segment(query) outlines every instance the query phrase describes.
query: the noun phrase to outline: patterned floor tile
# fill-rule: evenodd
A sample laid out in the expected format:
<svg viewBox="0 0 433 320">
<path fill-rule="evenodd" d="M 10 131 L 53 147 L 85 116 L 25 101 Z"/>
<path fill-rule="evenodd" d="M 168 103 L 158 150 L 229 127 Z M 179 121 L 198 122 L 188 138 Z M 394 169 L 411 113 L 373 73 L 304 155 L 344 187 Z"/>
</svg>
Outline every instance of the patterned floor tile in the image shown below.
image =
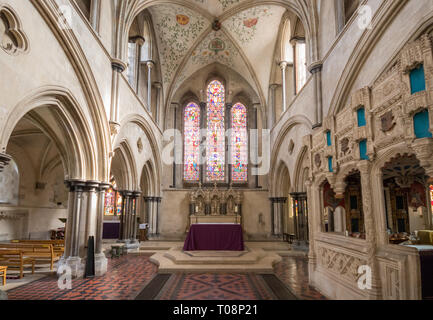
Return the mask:
<svg viewBox="0 0 433 320">
<path fill-rule="evenodd" d="M 8 299 L 13 300 L 130 300 L 135 298 L 138 293 L 142 291 L 147 284 L 156 274 L 157 268 L 154 264 L 150 262 L 148 256 L 128 255 L 119 259 L 109 260 L 108 271 L 104 276 L 91 279 L 76 279 L 72 281 L 72 290 L 60 290 L 57 284 L 57 278 L 54 274 L 15 289 L 8 291 Z"/>
<path fill-rule="evenodd" d="M 306 300 L 326 300 L 326 297 L 321 294 L 309 285 L 308 264 L 308 259 L 304 257 L 283 257 L 283 260 L 275 266 L 274 270 L 277 277 L 281 279 L 291 290 L 299 299 Z"/>
<path fill-rule="evenodd" d="M 157 299 L 164 300 L 276 300 L 275 296 L 260 276 L 253 274 L 176 274 L 170 282 L 166 285 Z"/>
</svg>

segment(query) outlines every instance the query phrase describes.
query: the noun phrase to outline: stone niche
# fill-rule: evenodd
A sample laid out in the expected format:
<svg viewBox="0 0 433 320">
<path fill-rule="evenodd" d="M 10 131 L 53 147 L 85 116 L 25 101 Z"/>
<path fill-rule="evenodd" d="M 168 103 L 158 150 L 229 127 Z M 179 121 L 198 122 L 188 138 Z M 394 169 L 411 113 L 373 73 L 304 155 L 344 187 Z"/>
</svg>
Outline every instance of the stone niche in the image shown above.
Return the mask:
<svg viewBox="0 0 433 320">
<path fill-rule="evenodd" d="M 200 183 L 198 188 L 188 194 L 189 199 L 190 217 L 189 221 L 190 225 L 200 223 L 230 223 L 241 224 L 242 204 L 244 196 L 242 191 L 237 190 L 233 190 L 232 186 L 230 185 L 229 189 L 218 189 L 215 183 L 213 189 L 203 189 Z"/>
</svg>

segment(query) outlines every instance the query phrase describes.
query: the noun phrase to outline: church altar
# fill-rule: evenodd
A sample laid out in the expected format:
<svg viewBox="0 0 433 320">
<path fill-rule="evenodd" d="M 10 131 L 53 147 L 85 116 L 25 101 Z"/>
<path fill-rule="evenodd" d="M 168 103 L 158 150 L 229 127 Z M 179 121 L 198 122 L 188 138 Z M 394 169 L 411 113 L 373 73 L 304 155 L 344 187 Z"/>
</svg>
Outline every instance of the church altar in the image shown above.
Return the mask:
<svg viewBox="0 0 433 320">
<path fill-rule="evenodd" d="M 203 223 L 208 224 L 218 223 L 219 224 L 229 223 L 241 225 L 242 219 L 241 221 L 243 194 L 240 190 L 233 190 L 232 185 L 230 185 L 229 189 L 225 190 L 218 189 L 215 183 L 213 189 L 203 189 L 200 182 L 198 189 L 188 194 L 189 200 L 190 215 L 189 224 L 190 225 Z"/>
<path fill-rule="evenodd" d="M 193 224 L 190 229 L 184 245 L 183 251 L 198 251 L 205 250 L 228 251 L 244 251 L 244 246 L 242 230 L 240 224 Z"/>
</svg>

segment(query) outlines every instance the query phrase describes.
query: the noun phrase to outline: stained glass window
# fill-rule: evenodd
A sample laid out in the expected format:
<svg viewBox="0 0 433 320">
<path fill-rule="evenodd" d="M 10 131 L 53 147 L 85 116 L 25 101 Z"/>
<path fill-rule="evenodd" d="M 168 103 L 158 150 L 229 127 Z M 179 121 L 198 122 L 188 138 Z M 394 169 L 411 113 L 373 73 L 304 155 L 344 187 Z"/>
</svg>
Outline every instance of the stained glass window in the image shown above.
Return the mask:
<svg viewBox="0 0 433 320">
<path fill-rule="evenodd" d="M 104 213 L 104 215 L 109 216 L 116 216 L 121 215 L 122 209 L 122 197 L 118 191 L 115 189 L 117 189 L 116 184 L 114 180 L 111 181 L 113 182 L 111 182 L 113 186 L 105 192 Z"/>
<path fill-rule="evenodd" d="M 207 99 L 208 97 L 207 106 L 207 146 L 206 150 L 207 158 L 207 181 L 220 181 L 224 180 L 225 174 L 224 165 L 225 167 L 225 114 L 224 116 L 225 108 L 225 89 L 221 82 L 214 80 L 208 85 Z"/>
<path fill-rule="evenodd" d="M 231 147 L 232 181 L 237 182 L 246 182 L 247 180 L 248 153 L 247 150 L 248 143 L 247 130 L 247 111 L 245 106 L 241 103 L 237 103 L 232 107 L 231 114 L 232 130 L 231 135 L 232 143 Z"/>
<path fill-rule="evenodd" d="M 430 199 L 432 210 L 433 213 L 433 185 L 430 185 Z"/>
<path fill-rule="evenodd" d="M 199 181 L 199 163 L 200 129 L 200 107 L 194 103 L 190 103 L 185 107 L 184 114 L 184 179 L 187 181 Z"/>
<path fill-rule="evenodd" d="M 109 216 L 113 216 L 114 214 L 115 201 L 116 193 L 114 189 L 110 188 L 105 193 L 105 194 L 104 215 Z"/>
</svg>

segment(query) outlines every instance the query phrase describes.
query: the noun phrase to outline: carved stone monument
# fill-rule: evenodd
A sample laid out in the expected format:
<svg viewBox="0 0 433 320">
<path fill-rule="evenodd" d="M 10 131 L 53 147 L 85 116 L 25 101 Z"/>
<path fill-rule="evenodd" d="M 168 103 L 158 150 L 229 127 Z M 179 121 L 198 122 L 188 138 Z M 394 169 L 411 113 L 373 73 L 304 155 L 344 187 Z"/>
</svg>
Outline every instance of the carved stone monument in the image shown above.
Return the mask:
<svg viewBox="0 0 433 320">
<path fill-rule="evenodd" d="M 203 189 L 200 182 L 198 189 L 193 191 L 188 194 L 190 205 L 190 224 L 205 223 L 230 223 L 241 224 L 241 212 L 243 197 L 243 191 L 233 190 L 232 185 L 226 190 L 218 189 L 215 183 L 213 189 Z"/>
</svg>

